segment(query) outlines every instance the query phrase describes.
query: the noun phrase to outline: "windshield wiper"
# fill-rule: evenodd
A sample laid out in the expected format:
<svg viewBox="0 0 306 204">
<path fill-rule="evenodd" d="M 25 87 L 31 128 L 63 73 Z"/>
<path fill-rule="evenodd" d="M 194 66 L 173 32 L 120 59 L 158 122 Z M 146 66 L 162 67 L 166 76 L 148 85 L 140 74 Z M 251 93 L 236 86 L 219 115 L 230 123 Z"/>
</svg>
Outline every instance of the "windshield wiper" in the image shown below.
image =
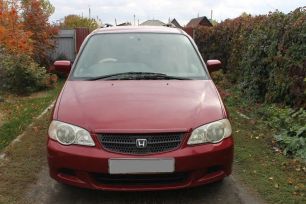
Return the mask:
<svg viewBox="0 0 306 204">
<path fill-rule="evenodd" d="M 91 81 L 98 80 L 112 78 L 122 79 L 120 78 L 125 77 L 130 74 L 134 72 L 123 72 L 125 73 L 121 73 L 111 74 L 105 75 L 89 78 L 87 79 Z"/>
<path fill-rule="evenodd" d="M 175 80 L 191 80 L 190 78 L 174 76 L 170 76 L 165 74 L 160 73 L 148 72 L 122 72 L 124 73 L 120 73 L 105 75 L 100 76 L 96 77 L 90 78 L 87 79 L 91 81 L 104 79 L 111 80 L 124 80 L 129 79 L 127 80 L 138 79 L 147 79 L 160 80 L 164 79 Z"/>
</svg>

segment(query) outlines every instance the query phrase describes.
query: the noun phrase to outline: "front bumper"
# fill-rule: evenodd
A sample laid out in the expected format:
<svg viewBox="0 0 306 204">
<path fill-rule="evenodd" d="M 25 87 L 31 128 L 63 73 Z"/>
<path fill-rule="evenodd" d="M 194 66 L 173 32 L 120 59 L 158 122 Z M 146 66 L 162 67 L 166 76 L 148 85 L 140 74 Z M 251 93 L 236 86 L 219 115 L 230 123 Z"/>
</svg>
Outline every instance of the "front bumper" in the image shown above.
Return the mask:
<svg viewBox="0 0 306 204">
<path fill-rule="evenodd" d="M 93 189 L 119 191 L 135 191 L 158 190 L 167 190 L 192 187 L 218 181 L 229 175 L 231 171 L 233 159 L 233 139 L 230 137 L 217 144 L 209 144 L 194 146 L 187 146 L 171 152 L 144 156 L 117 154 L 105 151 L 99 147 L 87 147 L 74 145 L 68 146 L 64 146 L 50 139 L 48 141 L 48 162 L 51 177 L 60 182 L 75 186 Z M 112 175 L 108 174 L 108 158 L 175 158 L 175 173 L 166 175 L 161 174 L 153 175 Z M 142 179 L 143 182 L 133 183 L 134 178 L 136 182 Z"/>
</svg>

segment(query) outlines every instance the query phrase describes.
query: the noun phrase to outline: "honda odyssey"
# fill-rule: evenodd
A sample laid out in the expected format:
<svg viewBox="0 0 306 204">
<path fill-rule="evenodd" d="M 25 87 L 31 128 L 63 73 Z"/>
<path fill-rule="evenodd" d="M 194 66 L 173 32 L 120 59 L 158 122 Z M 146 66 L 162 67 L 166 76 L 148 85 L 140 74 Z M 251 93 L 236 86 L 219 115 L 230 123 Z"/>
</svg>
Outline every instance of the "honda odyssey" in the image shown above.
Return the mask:
<svg viewBox="0 0 306 204">
<path fill-rule="evenodd" d="M 55 61 L 54 66 L 57 71 L 69 73 L 68 78 L 57 100 L 52 113 L 52 119 L 48 132 L 48 162 L 51 177 L 62 183 L 92 189 L 124 191 L 166 190 L 192 187 L 218 181 L 231 174 L 233 155 L 233 142 L 231 126 L 225 107 L 209 73 L 219 68 L 222 63 L 218 60 L 208 60 L 205 64 L 192 38 L 178 28 L 138 26 L 140 27 L 118 27 L 102 28 L 94 31 L 86 38 L 73 64 L 68 61 Z"/>
</svg>

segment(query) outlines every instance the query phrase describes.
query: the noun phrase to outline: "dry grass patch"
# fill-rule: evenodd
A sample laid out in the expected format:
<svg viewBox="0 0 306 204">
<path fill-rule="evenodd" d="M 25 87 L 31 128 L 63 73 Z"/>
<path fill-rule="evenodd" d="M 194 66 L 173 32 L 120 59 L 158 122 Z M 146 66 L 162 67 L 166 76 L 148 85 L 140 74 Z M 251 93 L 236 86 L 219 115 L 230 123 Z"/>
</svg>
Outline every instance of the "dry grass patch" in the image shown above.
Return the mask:
<svg viewBox="0 0 306 204">
<path fill-rule="evenodd" d="M 21 141 L 14 144 L 8 147 L 5 151 L 6 155 L 4 159 L 0 159 L 0 203 L 22 203 L 26 202 L 23 200 L 25 191 L 28 186 L 34 183 L 37 179 L 38 174 L 42 167 L 46 165 L 46 135 L 49 122 L 49 117 L 50 111 L 39 119 L 35 120 L 32 126 L 27 128 L 24 133 L 24 136 Z"/>
</svg>

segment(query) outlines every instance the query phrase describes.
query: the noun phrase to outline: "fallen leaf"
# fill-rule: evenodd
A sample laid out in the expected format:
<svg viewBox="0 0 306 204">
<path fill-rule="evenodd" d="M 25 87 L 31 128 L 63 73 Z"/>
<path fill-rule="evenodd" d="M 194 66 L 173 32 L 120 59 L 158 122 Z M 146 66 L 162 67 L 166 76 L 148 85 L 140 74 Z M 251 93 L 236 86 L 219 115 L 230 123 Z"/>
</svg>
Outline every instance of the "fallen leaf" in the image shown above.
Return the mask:
<svg viewBox="0 0 306 204">
<path fill-rule="evenodd" d="M 296 185 L 301 189 L 305 189 L 303 188 L 305 187 L 304 184 L 300 183 Z"/>
<path fill-rule="evenodd" d="M 274 184 L 274 187 L 278 189 L 279 188 L 279 184 L 275 183 L 277 184 Z"/>
<path fill-rule="evenodd" d="M 38 127 L 33 127 L 34 132 L 37 133 L 38 131 Z"/>
<path fill-rule="evenodd" d="M 290 178 L 288 178 L 288 184 L 292 185 L 293 184 L 293 180 Z"/>
<path fill-rule="evenodd" d="M 280 149 L 276 147 L 273 147 L 273 150 L 276 152 L 280 152 Z"/>
</svg>

